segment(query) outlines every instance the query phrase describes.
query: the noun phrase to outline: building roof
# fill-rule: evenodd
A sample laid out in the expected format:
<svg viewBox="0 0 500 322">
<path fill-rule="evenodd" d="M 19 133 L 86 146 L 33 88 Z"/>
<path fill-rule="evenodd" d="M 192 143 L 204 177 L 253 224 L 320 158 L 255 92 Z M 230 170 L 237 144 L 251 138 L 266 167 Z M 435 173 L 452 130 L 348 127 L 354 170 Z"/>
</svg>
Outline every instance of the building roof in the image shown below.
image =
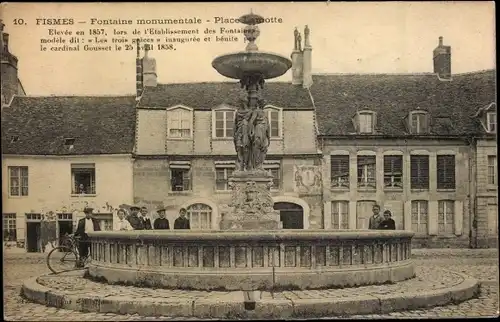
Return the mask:
<svg viewBox="0 0 500 322">
<path fill-rule="evenodd" d="M 163 109 L 177 105 L 182 105 L 190 107 L 196 110 L 210 110 L 222 104 L 235 106 L 239 106 L 239 99 L 246 99 L 246 94 L 245 90 L 241 88 L 239 82 L 203 82 L 201 83 L 163 84 L 159 84 L 155 87 L 146 87 L 139 103 L 139 107 L 155 108 Z M 285 82 L 270 82 L 265 84 L 261 94 L 268 104 L 287 109 L 313 109 L 313 105 L 308 91 L 301 86 L 295 85 Z"/>
<path fill-rule="evenodd" d="M 434 74 L 418 74 L 396 75 L 387 74 L 327 75 L 314 75 L 311 91 L 315 104 L 320 135 L 341 136 L 354 133 L 355 129 L 352 120 L 356 112 L 362 110 L 368 110 L 376 112 L 376 133 L 390 136 L 408 135 L 404 120 L 410 111 L 418 109 L 429 112 L 431 123 L 431 135 L 447 135 L 451 136 L 472 134 L 480 132 L 478 119 L 472 118 L 478 109 L 495 101 L 495 70 L 483 71 L 458 75 L 454 75 L 452 81 L 442 81 Z"/>
<path fill-rule="evenodd" d="M 47 97 L 19 97 L 15 96 L 10 106 L 3 107 L 1 115 L 2 154 L 31 155 L 73 155 L 96 154 L 113 154 L 132 153 L 135 139 L 135 96 L 86 97 L 76 96 L 59 97 L 55 96 Z M 74 138 L 73 149 L 65 145 L 65 138 Z"/>
</svg>

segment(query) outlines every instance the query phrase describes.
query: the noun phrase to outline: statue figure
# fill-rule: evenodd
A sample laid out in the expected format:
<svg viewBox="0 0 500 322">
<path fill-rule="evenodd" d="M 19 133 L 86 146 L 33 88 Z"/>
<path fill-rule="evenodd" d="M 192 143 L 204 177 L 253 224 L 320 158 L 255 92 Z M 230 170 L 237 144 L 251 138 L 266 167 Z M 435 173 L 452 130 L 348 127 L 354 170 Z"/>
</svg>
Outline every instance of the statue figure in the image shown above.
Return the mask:
<svg viewBox="0 0 500 322">
<path fill-rule="evenodd" d="M 235 130 L 233 135 L 235 148 L 237 155 L 236 170 L 243 171 L 247 168 L 247 165 L 250 145 L 248 131 L 248 126 L 249 120 L 251 116 L 251 110 L 247 108 L 247 104 L 244 100 L 240 100 L 240 105 L 239 109 L 235 112 Z"/>
<path fill-rule="evenodd" d="M 306 48 L 306 46 L 310 46 L 310 41 L 309 37 L 310 33 L 310 29 L 309 29 L 308 25 L 306 25 L 304 30 L 305 44 L 304 44 Z"/>
<path fill-rule="evenodd" d="M 297 28 L 295 28 L 294 33 L 294 50 L 301 50 L 301 35 Z"/>
<path fill-rule="evenodd" d="M 263 108 L 265 105 L 265 100 L 259 99 L 256 107 L 249 108 L 247 102 L 241 101 L 240 107 L 236 112 L 235 120 L 234 143 L 237 154 L 236 166 L 236 170 L 242 171 L 249 170 L 262 169 L 270 142 L 270 130 L 267 116 Z"/>
<path fill-rule="evenodd" d="M 249 135 L 252 149 L 250 154 L 251 158 L 249 163 L 253 169 L 262 170 L 265 158 L 267 154 L 268 149 L 270 142 L 270 133 L 269 122 L 266 114 L 263 109 L 265 105 L 265 101 L 263 99 L 259 99 L 257 108 L 253 110 L 251 118 L 249 122 Z"/>
</svg>

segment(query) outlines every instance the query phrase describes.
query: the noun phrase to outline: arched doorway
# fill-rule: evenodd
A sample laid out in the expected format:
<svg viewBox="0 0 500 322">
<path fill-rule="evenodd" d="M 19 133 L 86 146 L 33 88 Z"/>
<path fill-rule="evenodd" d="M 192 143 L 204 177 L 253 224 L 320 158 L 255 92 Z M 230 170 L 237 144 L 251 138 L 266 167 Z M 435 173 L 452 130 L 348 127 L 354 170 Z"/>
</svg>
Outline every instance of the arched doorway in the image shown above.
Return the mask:
<svg viewBox="0 0 500 322">
<path fill-rule="evenodd" d="M 290 202 L 274 202 L 274 209 L 280 211 L 280 220 L 283 224 L 283 229 L 304 229 L 304 211 L 303 207 L 297 204 Z"/>
</svg>

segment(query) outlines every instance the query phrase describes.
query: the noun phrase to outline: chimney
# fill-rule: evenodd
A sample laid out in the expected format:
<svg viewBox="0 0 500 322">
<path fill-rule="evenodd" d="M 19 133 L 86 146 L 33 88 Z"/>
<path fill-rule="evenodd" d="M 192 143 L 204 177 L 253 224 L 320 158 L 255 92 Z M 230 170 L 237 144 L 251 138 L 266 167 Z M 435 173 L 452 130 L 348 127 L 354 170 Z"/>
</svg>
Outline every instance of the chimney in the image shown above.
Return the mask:
<svg viewBox="0 0 500 322">
<path fill-rule="evenodd" d="M 155 87 L 158 85 L 157 84 L 156 62 L 155 58 L 150 57 L 149 58 L 148 53 L 150 49 L 149 45 L 145 44 L 145 54 L 142 60 L 143 86 L 144 87 Z"/>
<path fill-rule="evenodd" d="M 294 48 L 291 55 L 292 65 L 292 84 L 297 85 L 302 84 L 303 76 L 302 72 L 303 64 L 303 53 L 301 49 L 301 36 L 299 31 L 295 27 L 294 34 Z"/>
<path fill-rule="evenodd" d="M 439 42 L 438 46 L 434 49 L 433 54 L 434 71 L 438 76 L 439 78 L 444 79 L 451 79 L 451 46 L 443 46 L 443 38 L 441 35 L 439 38 Z"/>
<path fill-rule="evenodd" d="M 309 88 L 312 84 L 313 83 L 312 78 L 312 60 L 311 62 L 312 54 L 312 48 L 310 44 L 310 31 L 308 26 L 306 24 L 304 31 L 304 39 L 303 62 L 303 71 L 302 69 L 303 76 L 303 80 L 302 84 L 304 88 Z"/>
<path fill-rule="evenodd" d="M 136 97 L 139 98 L 142 94 L 143 88 L 143 84 L 142 79 L 143 81 L 142 68 L 142 61 L 140 57 L 140 43 L 138 38 L 136 41 L 137 48 L 136 65 Z"/>
</svg>

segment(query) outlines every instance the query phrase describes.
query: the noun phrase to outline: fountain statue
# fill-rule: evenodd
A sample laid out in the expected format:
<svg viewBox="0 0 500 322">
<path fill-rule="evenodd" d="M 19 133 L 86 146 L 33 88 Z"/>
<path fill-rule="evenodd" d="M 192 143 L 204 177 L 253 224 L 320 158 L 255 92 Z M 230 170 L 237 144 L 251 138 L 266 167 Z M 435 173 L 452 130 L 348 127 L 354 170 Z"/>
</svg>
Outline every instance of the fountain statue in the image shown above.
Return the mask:
<svg viewBox="0 0 500 322">
<path fill-rule="evenodd" d="M 233 191 L 232 201 L 230 205 L 233 209 L 231 213 L 227 214 L 221 223 L 221 230 L 246 230 L 279 229 L 281 225 L 279 213 L 273 209 L 273 202 L 270 192 L 273 176 L 263 168 L 270 143 L 270 134 L 269 121 L 264 110 L 266 103 L 264 99 L 258 95 L 258 90 L 264 88 L 264 80 L 282 76 L 293 64 L 286 58 L 276 54 L 259 51 L 255 41 L 260 33 L 258 25 L 265 20 L 259 15 L 251 13 L 241 17 L 239 21 L 247 25 L 244 29 L 244 34 L 248 43 L 244 52 L 224 55 L 214 59 L 212 66 L 221 74 L 227 77 L 240 80 L 241 87 L 247 91 L 247 101 L 241 101 L 235 117 L 234 143 L 237 156 L 235 170 L 229 180 L 230 185 Z"/>
</svg>

